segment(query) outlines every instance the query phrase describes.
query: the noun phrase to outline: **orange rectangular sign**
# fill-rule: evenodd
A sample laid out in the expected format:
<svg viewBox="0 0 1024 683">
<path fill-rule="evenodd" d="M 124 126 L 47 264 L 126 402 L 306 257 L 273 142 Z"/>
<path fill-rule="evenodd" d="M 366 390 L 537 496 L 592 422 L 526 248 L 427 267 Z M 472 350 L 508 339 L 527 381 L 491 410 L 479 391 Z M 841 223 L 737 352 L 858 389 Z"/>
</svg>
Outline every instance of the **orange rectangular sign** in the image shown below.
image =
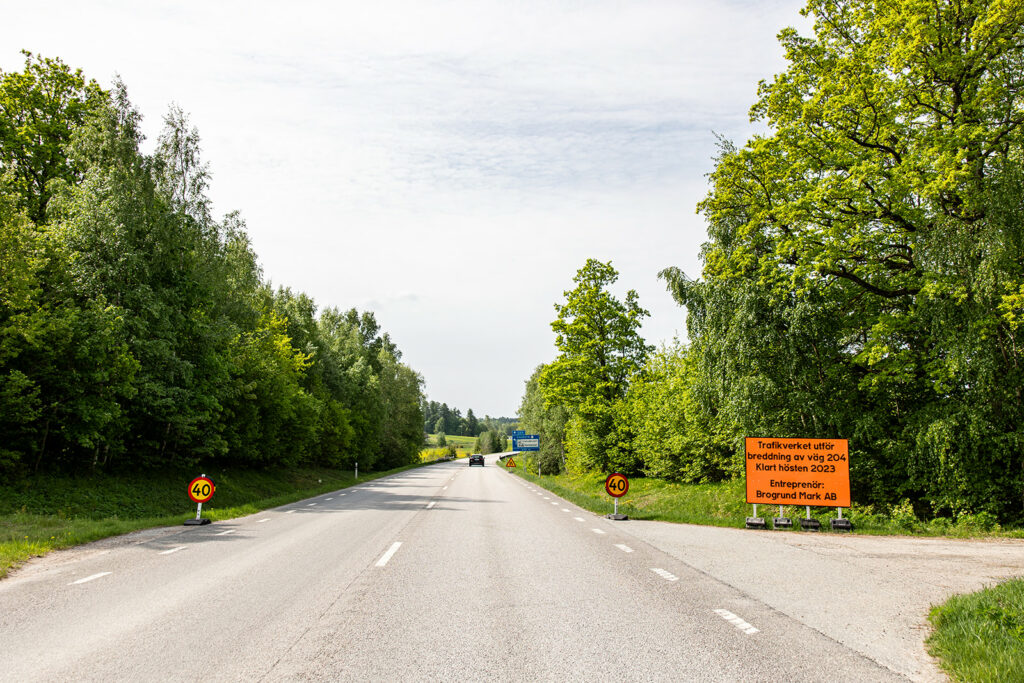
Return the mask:
<svg viewBox="0 0 1024 683">
<path fill-rule="evenodd" d="M 850 507 L 849 460 L 848 441 L 843 439 L 765 438 L 746 437 L 745 444 L 746 486 L 746 502 L 760 504 L 842 507 Z"/>
</svg>

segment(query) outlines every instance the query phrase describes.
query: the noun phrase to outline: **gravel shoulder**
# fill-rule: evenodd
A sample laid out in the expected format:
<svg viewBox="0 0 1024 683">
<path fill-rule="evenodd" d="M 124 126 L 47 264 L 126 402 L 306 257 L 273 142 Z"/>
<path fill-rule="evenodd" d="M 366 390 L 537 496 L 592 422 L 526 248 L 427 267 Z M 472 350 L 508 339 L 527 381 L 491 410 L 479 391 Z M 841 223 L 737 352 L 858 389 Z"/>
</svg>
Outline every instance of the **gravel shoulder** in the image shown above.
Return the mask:
<svg viewBox="0 0 1024 683">
<path fill-rule="evenodd" d="M 972 592 L 1008 578 L 1024 575 L 1024 541 L 1015 539 L 973 540 L 930 538 L 863 536 L 731 529 L 645 521 L 622 522 L 622 531 L 737 589 L 916 682 L 947 680 L 923 644 L 931 629 L 926 617 L 930 608 L 954 594 Z"/>
</svg>

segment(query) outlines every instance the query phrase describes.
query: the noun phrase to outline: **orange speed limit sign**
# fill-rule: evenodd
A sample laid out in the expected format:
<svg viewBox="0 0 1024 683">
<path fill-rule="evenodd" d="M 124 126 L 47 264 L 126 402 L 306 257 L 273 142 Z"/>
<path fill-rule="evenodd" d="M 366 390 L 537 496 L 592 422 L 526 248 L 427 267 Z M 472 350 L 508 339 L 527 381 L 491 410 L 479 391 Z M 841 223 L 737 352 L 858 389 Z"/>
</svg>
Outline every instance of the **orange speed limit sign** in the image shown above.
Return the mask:
<svg viewBox="0 0 1024 683">
<path fill-rule="evenodd" d="M 618 473 L 612 473 L 607 478 L 605 484 L 606 492 L 611 496 L 617 498 L 626 494 L 629 488 L 629 482 L 625 475 Z"/>
<path fill-rule="evenodd" d="M 209 477 L 201 476 L 194 479 L 189 483 L 188 490 L 189 497 L 193 502 L 200 503 L 204 503 L 210 500 L 215 490 L 214 484 Z"/>
</svg>

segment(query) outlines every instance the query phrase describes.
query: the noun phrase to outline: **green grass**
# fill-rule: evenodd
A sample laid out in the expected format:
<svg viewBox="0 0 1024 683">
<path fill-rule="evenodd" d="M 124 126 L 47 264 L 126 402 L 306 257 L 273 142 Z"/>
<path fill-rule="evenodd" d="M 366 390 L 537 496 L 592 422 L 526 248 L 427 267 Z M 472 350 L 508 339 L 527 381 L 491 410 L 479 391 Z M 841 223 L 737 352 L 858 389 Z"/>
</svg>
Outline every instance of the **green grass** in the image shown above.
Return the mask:
<svg viewBox="0 0 1024 683">
<path fill-rule="evenodd" d="M 54 550 L 146 528 L 181 524 L 195 514 L 196 506 L 187 497 L 187 483 L 201 472 L 189 470 L 132 473 L 120 475 L 77 477 L 39 476 L 26 479 L 4 489 L 0 499 L 0 579 L 22 562 Z M 211 501 L 203 505 L 203 516 L 215 521 L 238 517 L 353 485 L 355 473 L 316 468 L 258 471 L 237 471 L 215 467 L 204 471 L 215 481 L 216 492 Z M 417 466 L 413 465 L 384 472 L 360 474 L 359 483 Z"/>
<path fill-rule="evenodd" d="M 930 653 L 939 658 L 943 668 L 954 680 L 976 682 L 1024 681 L 1024 579 L 1015 579 L 972 594 L 954 596 L 942 605 L 932 609 L 930 618 L 936 629 L 928 641 Z"/>
<path fill-rule="evenodd" d="M 744 528 L 746 517 L 752 514 L 752 507 L 745 503 L 744 480 L 710 484 L 680 484 L 654 478 L 631 477 L 629 492 L 620 499 L 619 511 L 634 519 Z M 908 502 L 884 511 L 877 510 L 871 506 L 855 506 L 844 510 L 843 516 L 851 520 L 855 533 L 878 535 L 909 535 L 971 537 L 985 536 L 1024 537 L 1024 529 L 1003 529 L 990 514 L 964 515 L 955 520 L 943 518 L 922 521 L 916 517 Z M 566 474 L 538 477 L 530 456 L 516 456 L 517 467 L 510 471 L 547 489 L 587 510 L 600 514 L 611 513 L 614 500 L 604 492 L 605 475 L 596 474 L 573 476 Z M 830 520 L 836 516 L 836 508 L 811 508 L 811 517 L 820 521 L 822 531 L 830 531 Z M 785 507 L 785 514 L 794 520 L 795 528 L 799 529 L 797 518 L 805 517 L 805 507 Z M 778 515 L 778 506 L 758 505 L 758 515 L 767 519 Z"/>
<path fill-rule="evenodd" d="M 476 437 L 464 436 L 458 436 L 446 435 L 446 444 L 451 444 L 455 446 L 458 452 L 457 457 L 464 457 L 474 452 Z M 432 434 L 428 436 L 429 446 L 425 446 L 425 449 L 435 449 L 437 434 Z"/>
</svg>

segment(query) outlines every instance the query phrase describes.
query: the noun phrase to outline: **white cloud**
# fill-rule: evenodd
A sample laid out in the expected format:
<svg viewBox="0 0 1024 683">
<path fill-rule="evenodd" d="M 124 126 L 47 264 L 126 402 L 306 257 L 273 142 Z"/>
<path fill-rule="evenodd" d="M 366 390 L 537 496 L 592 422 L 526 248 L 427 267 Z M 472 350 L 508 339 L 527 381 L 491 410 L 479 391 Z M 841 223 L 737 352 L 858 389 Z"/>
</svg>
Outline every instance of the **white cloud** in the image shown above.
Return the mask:
<svg viewBox="0 0 1024 683">
<path fill-rule="evenodd" d="M 241 210 L 268 278 L 311 294 L 321 306 L 374 308 L 412 366 L 424 374 L 431 397 L 483 414 L 512 414 L 531 368 L 552 357 L 551 309 L 587 256 L 615 262 L 623 289 L 636 288 L 653 315 L 644 329 L 653 342 L 684 331 L 683 312 L 672 302 L 655 273 L 671 264 L 697 275 L 704 228 L 693 207 L 703 194 L 714 148 L 713 130 L 743 140 L 752 129 L 746 118 L 758 82 L 784 67 L 774 34 L 785 25 L 806 26 L 795 0 L 703 2 L 696 0 L 618 2 L 396 1 L 374 2 L 108 2 L 25 3 L 6 9 L 0 32 L 0 69 L 20 69 L 19 47 L 62 59 L 105 84 L 120 72 L 154 139 L 163 113 L 172 100 L 192 115 L 214 175 L 211 191 L 218 211 Z"/>
</svg>

